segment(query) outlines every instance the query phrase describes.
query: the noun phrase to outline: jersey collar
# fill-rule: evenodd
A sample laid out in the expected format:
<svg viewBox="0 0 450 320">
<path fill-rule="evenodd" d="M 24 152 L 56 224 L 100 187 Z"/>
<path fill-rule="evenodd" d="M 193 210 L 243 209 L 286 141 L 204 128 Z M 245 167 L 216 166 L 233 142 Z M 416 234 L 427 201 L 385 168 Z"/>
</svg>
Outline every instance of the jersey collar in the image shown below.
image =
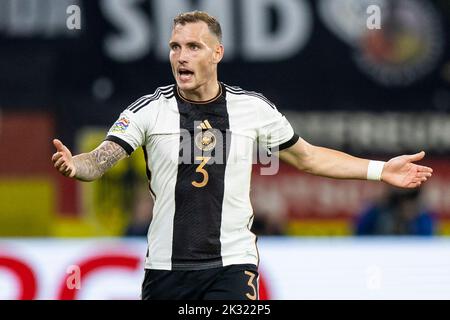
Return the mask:
<svg viewBox="0 0 450 320">
<path fill-rule="evenodd" d="M 177 97 L 178 98 L 183 101 L 192 104 L 198 104 L 200 105 L 213 103 L 217 101 L 224 96 L 225 91 L 222 82 L 219 82 L 219 93 L 213 98 L 209 100 L 203 101 L 194 101 L 183 97 L 177 85 L 175 85 L 175 94 Z"/>
</svg>

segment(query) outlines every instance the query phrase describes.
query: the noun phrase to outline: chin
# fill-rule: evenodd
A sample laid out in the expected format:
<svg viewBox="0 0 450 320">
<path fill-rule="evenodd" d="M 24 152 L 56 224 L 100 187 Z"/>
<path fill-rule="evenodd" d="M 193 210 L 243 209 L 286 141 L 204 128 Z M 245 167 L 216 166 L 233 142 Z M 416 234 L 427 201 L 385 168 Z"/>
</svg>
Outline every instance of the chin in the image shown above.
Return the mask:
<svg viewBox="0 0 450 320">
<path fill-rule="evenodd" d="M 194 83 L 185 83 L 178 81 L 177 80 L 177 85 L 180 90 L 187 91 L 191 91 L 196 89 L 196 87 Z"/>
</svg>

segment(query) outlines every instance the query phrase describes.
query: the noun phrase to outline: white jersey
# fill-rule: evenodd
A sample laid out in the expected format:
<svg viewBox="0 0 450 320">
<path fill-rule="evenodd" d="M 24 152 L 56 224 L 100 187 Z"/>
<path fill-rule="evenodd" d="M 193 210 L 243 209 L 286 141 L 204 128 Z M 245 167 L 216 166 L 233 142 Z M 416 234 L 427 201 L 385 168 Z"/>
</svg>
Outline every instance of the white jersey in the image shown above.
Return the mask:
<svg viewBox="0 0 450 320">
<path fill-rule="evenodd" d="M 259 260 L 256 243 L 256 237 L 250 230 L 253 220 L 253 211 L 250 200 L 250 186 L 254 145 L 255 140 L 269 149 L 276 147 L 283 149 L 292 145 L 299 139 L 286 119 L 268 99 L 258 93 L 246 91 L 220 83 L 220 94 L 212 100 L 200 103 L 187 100 L 180 95 L 175 85 L 158 88 L 154 94 L 142 97 L 126 109 L 109 131 L 106 140 L 118 143 L 130 154 L 139 147 L 143 148 L 146 161 L 150 190 L 155 202 L 152 219 L 148 233 L 148 249 L 145 264 L 147 269 L 178 270 L 199 270 L 237 264 L 258 264 Z"/>
</svg>

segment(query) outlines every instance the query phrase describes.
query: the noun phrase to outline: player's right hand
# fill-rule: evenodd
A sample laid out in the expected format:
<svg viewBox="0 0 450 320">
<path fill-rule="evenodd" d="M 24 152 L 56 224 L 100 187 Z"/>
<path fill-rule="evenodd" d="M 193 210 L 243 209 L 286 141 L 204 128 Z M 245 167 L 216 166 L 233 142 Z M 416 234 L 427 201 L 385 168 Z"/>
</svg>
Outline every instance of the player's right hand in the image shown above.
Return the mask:
<svg viewBox="0 0 450 320">
<path fill-rule="evenodd" d="M 76 174 L 76 170 L 70 150 L 58 139 L 53 139 L 53 143 L 57 151 L 57 152 L 53 154 L 52 159 L 54 166 L 59 172 L 65 176 L 73 178 Z"/>
</svg>

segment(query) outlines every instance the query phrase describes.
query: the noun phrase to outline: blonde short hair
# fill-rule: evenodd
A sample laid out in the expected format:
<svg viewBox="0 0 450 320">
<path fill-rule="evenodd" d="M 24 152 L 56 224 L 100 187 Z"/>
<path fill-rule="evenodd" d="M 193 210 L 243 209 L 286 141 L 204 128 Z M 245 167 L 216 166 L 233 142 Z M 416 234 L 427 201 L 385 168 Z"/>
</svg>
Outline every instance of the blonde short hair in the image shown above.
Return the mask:
<svg viewBox="0 0 450 320">
<path fill-rule="evenodd" d="M 203 11 L 193 11 L 189 12 L 182 13 L 176 16 L 173 21 L 173 27 L 179 24 L 184 25 L 188 23 L 194 23 L 202 21 L 206 23 L 211 33 L 215 35 L 218 39 L 221 44 L 222 40 L 222 30 L 220 24 L 216 18 Z"/>
</svg>

